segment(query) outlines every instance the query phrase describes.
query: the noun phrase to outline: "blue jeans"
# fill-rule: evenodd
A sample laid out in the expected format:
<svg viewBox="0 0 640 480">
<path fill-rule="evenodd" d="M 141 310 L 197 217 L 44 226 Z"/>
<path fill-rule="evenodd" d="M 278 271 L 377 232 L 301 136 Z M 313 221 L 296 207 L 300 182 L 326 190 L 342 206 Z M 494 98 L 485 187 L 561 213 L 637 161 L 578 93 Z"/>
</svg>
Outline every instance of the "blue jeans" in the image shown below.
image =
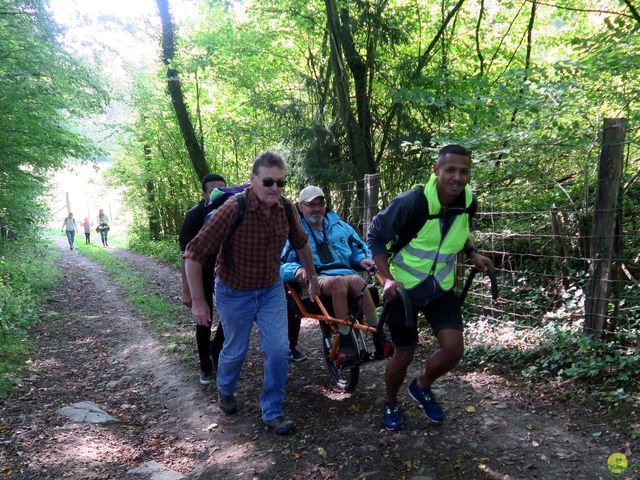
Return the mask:
<svg viewBox="0 0 640 480">
<path fill-rule="evenodd" d="M 73 230 L 66 230 L 65 232 L 68 239 L 69 246 L 72 247 L 73 247 L 74 243 L 75 231 Z"/>
<path fill-rule="evenodd" d="M 246 291 L 234 290 L 216 278 L 215 285 L 216 305 L 224 331 L 224 344 L 220 353 L 217 371 L 217 387 L 220 394 L 230 395 L 234 393 L 237 381 L 248 350 L 253 323 L 255 322 L 260 332 L 260 342 L 264 355 L 264 373 L 263 388 L 260 399 L 263 421 L 270 421 L 283 414 L 283 406 L 286 379 L 288 371 L 288 358 L 289 352 L 286 301 L 283 285 L 280 281 L 270 287 Z"/>
</svg>

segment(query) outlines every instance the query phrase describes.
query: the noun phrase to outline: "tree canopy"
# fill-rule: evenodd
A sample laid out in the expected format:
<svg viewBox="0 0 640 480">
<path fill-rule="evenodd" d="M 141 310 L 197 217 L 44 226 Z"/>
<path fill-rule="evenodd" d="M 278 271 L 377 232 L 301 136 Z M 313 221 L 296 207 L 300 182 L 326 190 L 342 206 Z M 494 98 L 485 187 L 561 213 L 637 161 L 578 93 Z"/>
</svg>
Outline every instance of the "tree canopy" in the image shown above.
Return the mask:
<svg viewBox="0 0 640 480">
<path fill-rule="evenodd" d="M 546 179 L 575 174 L 579 163 L 564 161 L 577 150 L 584 149 L 592 142 L 602 116 L 625 116 L 634 125 L 639 115 L 634 103 L 639 93 L 638 17 L 634 5 L 613 0 L 596 8 L 577 0 L 555 5 L 527 0 L 517 2 L 455 1 L 326 0 L 322 2 L 254 0 L 240 6 L 216 1 L 201 2 L 198 21 L 178 28 L 176 49 L 170 66 L 179 72 L 185 99 L 205 152 L 208 168 L 227 176 L 230 182 L 242 182 L 257 151 L 276 147 L 287 155 L 293 187 L 313 181 L 332 191 L 347 181 L 359 181 L 367 173 L 381 173 L 382 190 L 390 195 L 421 181 L 430 167 L 435 149 L 448 142 L 462 143 L 476 152 L 477 179 L 490 182 L 493 187 L 508 186 L 517 176 L 534 175 Z M 152 175 L 155 161 L 172 181 L 190 171 L 186 149 L 175 133 L 176 123 L 165 97 L 163 109 L 134 108 L 145 128 L 136 127 L 136 142 L 161 129 L 162 135 L 152 135 L 146 156 L 135 142 L 129 146 L 127 161 L 134 159 Z M 163 87 L 157 79 L 167 75 L 158 58 L 158 71 L 144 73 L 142 82 L 158 94 Z M 148 197 L 145 178 L 121 178 L 142 199 Z M 195 175 L 191 173 L 180 198 L 194 197 Z M 131 93 L 136 105 L 144 96 L 140 90 Z M 628 166 L 631 173 L 638 166 L 637 158 Z M 168 186 L 157 186 L 170 198 Z"/>
<path fill-rule="evenodd" d="M 0 0 L 0 114 L 0 224 L 13 231 L 20 231 L 30 224 L 34 224 L 43 210 L 34 200 L 44 193 L 43 189 L 51 169 L 60 168 L 66 158 L 88 159 L 96 152 L 93 144 L 79 129 L 77 119 L 102 110 L 108 100 L 98 72 L 72 56 L 61 47 L 58 40 L 61 31 L 39 1 L 20 1 Z"/>
</svg>

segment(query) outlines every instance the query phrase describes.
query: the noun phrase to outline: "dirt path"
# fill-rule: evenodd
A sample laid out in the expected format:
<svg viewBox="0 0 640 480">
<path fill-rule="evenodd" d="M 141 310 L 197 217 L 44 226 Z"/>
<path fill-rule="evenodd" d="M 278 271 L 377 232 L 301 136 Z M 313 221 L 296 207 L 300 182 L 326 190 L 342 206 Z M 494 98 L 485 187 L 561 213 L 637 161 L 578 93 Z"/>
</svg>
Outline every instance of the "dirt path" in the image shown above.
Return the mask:
<svg viewBox="0 0 640 480">
<path fill-rule="evenodd" d="M 291 437 L 278 437 L 261 426 L 257 401 L 262 378 L 260 355 L 255 339 L 236 393 L 243 409 L 234 417 L 225 417 L 217 409 L 213 390 L 198 386 L 196 353 L 191 345 L 192 361 L 186 366 L 150 332 L 148 326 L 96 264 L 63 246 L 58 266 L 64 273 L 63 282 L 42 310 L 43 321 L 32 333 L 41 348 L 33 360 L 20 397 L 5 400 L 0 407 L 0 474 L 15 479 L 125 479 L 129 470 L 151 459 L 192 478 L 211 479 L 434 479 L 577 479 L 634 478 L 632 474 L 613 476 L 606 470 L 607 457 L 614 452 L 625 452 L 633 463 L 640 463 L 638 445 L 612 427 L 638 422 L 637 417 L 605 420 L 578 406 L 558 402 L 543 385 L 540 390 L 520 387 L 499 376 L 457 371 L 440 381 L 436 390 L 444 404 L 448 418 L 443 426 L 430 425 L 403 391 L 406 430 L 393 434 L 380 428 L 383 364 L 371 364 L 362 369 L 360 383 L 354 395 L 335 390 L 323 368 L 318 329 L 315 324 L 303 324 L 300 345 L 310 360 L 290 366 L 286 411 L 299 427 Z M 148 276 L 155 289 L 180 304 L 180 279 L 177 270 L 131 252 L 117 251 L 117 255 Z M 55 412 L 61 407 L 84 400 L 93 401 L 121 422 L 105 426 L 69 423 Z"/>
</svg>

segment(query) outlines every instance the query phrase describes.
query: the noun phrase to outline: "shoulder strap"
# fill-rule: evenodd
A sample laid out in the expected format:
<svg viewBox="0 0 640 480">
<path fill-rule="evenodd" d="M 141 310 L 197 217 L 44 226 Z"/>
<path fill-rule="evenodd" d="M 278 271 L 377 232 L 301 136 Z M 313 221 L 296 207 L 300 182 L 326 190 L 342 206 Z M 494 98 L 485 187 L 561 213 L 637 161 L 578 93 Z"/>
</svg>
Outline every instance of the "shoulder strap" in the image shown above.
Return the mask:
<svg viewBox="0 0 640 480">
<path fill-rule="evenodd" d="M 280 196 L 280 201 L 283 206 L 285 213 L 287 217 L 287 221 L 290 223 L 292 219 L 293 215 L 292 206 L 291 202 L 284 198 Z M 281 263 L 285 260 L 291 251 L 293 251 L 293 248 L 289 242 L 289 247 L 285 250 L 281 256 Z"/>
<path fill-rule="evenodd" d="M 231 229 L 231 234 L 235 231 L 243 221 L 245 208 L 245 200 L 243 192 L 238 192 L 233 195 L 239 206 L 239 211 L 238 216 Z M 290 202 L 282 198 L 281 197 L 280 201 L 284 208 L 288 221 L 291 221 L 293 215 L 291 206 Z"/>
<path fill-rule="evenodd" d="M 443 218 L 447 216 L 445 211 L 442 208 L 439 213 L 434 215 L 429 213 L 429 207 L 427 199 L 424 193 L 424 186 L 421 185 L 416 188 L 420 193 L 417 198 L 418 204 L 414 210 L 414 214 L 409 223 L 409 227 L 407 231 L 399 236 L 398 241 L 391 246 L 390 251 L 394 254 L 398 252 L 408 244 L 412 240 L 416 237 L 424 225 L 429 220 Z M 448 214 L 456 216 L 466 213 L 473 215 L 477 208 L 477 203 L 474 197 L 469 207 L 456 209 Z"/>
<path fill-rule="evenodd" d="M 231 229 L 230 233 L 233 233 L 243 221 L 245 208 L 245 201 L 244 196 L 242 192 L 234 193 L 234 198 L 238 204 L 239 208 L 238 216 Z"/>
<path fill-rule="evenodd" d="M 286 215 L 289 222 L 292 220 L 293 213 L 292 210 L 292 206 L 290 202 L 290 201 L 282 197 L 280 197 L 280 201 L 283 206 L 285 210 Z"/>
<path fill-rule="evenodd" d="M 429 214 L 429 208 L 427 200 L 424 194 L 424 186 L 418 186 L 417 189 L 420 192 L 417 196 L 418 203 L 415 207 L 413 216 L 407 224 L 409 228 L 402 232 L 398 236 L 398 240 L 390 247 L 390 251 L 394 254 L 403 249 L 412 239 L 416 237 L 428 219 L 437 218 Z"/>
</svg>

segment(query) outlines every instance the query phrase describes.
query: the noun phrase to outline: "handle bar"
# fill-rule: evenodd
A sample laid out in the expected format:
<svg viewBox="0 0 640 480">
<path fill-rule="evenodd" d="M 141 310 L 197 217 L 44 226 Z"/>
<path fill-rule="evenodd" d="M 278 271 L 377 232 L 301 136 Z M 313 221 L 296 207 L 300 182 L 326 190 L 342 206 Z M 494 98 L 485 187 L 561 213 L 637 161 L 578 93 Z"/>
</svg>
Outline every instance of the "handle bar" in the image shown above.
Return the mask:
<svg viewBox="0 0 640 480">
<path fill-rule="evenodd" d="M 465 299 L 469 289 L 475 277 L 480 271 L 475 267 L 473 267 L 470 272 L 466 280 L 462 291 L 460 295 L 460 300 L 462 304 Z M 485 276 L 489 277 L 491 284 L 491 293 L 493 301 L 496 301 L 498 298 L 498 289 L 496 277 L 494 269 L 488 269 L 484 272 Z"/>
<path fill-rule="evenodd" d="M 406 290 L 402 287 L 396 287 L 396 291 L 402 302 L 404 307 L 405 315 L 405 325 L 410 328 L 414 326 L 414 316 L 413 305 L 411 300 Z"/>
</svg>

